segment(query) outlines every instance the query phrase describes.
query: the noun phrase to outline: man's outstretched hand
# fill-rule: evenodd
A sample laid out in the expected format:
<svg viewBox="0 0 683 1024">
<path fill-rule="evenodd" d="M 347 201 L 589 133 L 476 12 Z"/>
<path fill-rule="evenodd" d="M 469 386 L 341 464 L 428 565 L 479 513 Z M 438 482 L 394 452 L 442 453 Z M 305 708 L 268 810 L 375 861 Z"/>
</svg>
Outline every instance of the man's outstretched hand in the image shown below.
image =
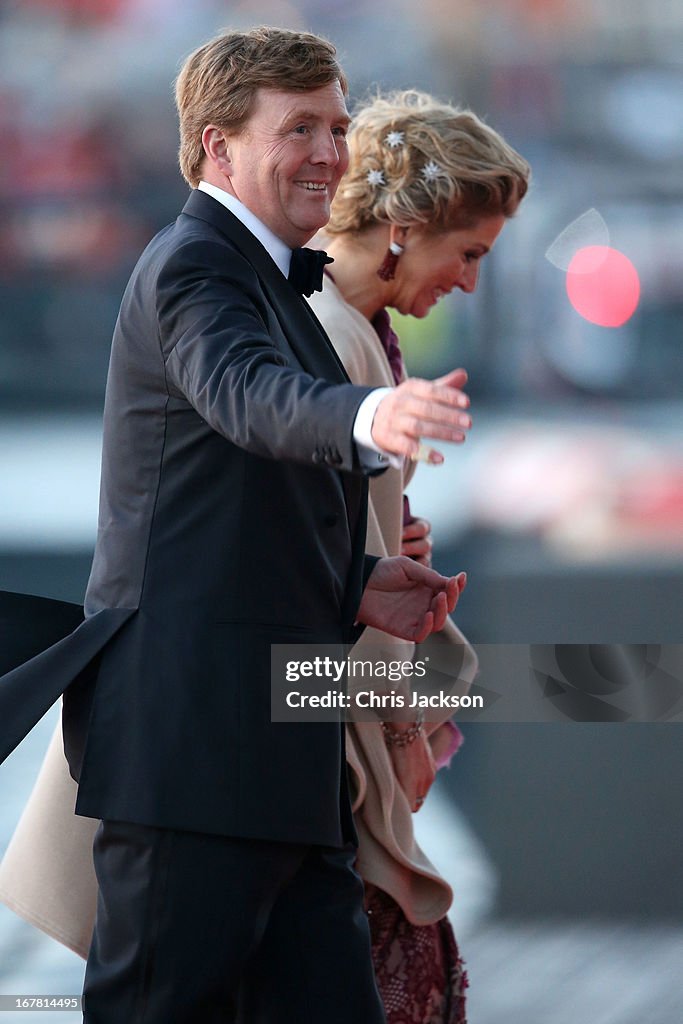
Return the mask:
<svg viewBox="0 0 683 1024">
<path fill-rule="evenodd" d="M 366 586 L 357 615 L 357 621 L 404 639 L 420 643 L 430 634 L 443 628 L 448 614 L 453 611 L 466 583 L 466 575 L 463 571 L 455 577 L 446 577 L 406 556 L 382 557 L 376 564 Z"/>
<path fill-rule="evenodd" d="M 427 460 L 434 465 L 444 462 L 442 453 L 422 444 L 422 438 L 438 439 L 456 443 L 463 442 L 471 425 L 471 417 L 467 411 L 470 404 L 469 397 L 461 390 L 467 382 L 467 373 L 462 369 L 457 369 L 434 381 L 415 378 L 408 378 L 395 388 L 379 402 L 372 423 L 371 434 L 374 441 L 383 451 L 412 458 L 419 458 L 421 448 L 425 448 L 428 453 Z"/>
</svg>

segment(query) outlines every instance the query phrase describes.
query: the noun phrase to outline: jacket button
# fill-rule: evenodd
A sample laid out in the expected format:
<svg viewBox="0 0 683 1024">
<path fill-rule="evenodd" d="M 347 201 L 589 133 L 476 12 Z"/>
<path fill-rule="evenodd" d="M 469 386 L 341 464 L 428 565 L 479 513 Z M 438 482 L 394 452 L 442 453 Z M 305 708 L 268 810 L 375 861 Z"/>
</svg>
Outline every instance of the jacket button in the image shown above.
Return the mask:
<svg viewBox="0 0 683 1024">
<path fill-rule="evenodd" d="M 339 518 L 339 514 L 327 514 L 323 520 L 324 526 L 329 527 L 333 527 L 338 524 Z"/>
</svg>

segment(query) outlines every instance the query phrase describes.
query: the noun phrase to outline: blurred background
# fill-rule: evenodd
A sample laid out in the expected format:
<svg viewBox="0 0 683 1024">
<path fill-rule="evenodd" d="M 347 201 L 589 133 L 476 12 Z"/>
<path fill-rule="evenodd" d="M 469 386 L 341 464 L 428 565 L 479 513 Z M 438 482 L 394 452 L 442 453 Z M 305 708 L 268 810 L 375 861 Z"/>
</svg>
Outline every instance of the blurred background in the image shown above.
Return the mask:
<svg viewBox="0 0 683 1024">
<path fill-rule="evenodd" d="M 219 29 L 267 23 L 325 33 L 336 43 L 352 85 L 352 105 L 375 87 L 418 87 L 474 109 L 531 161 L 534 188 L 483 264 L 477 294 L 445 298 L 425 321 L 397 321 L 410 372 L 430 377 L 459 364 L 468 368 L 475 425 L 465 446 L 451 449 L 439 470 L 420 466 L 410 489 L 413 511 L 433 520 L 438 568 L 469 571 L 469 586 L 458 612 L 459 625 L 479 643 L 679 644 L 683 581 L 683 6 L 675 0 L 442 0 L 247 2 L 152 0 L 3 0 L 0 14 L 0 587 L 81 601 L 96 530 L 101 412 L 110 339 L 123 288 L 139 252 L 156 230 L 175 217 L 188 191 L 176 167 L 177 134 L 171 84 L 184 55 Z M 480 725 L 466 726 L 466 745 L 418 818 L 423 844 L 455 886 L 454 917 L 471 975 L 470 1024 L 681 1023 L 683 1000 L 675 969 L 683 960 L 683 781 L 679 724 Z M 564 269 L 543 255 L 567 226 L 591 207 L 600 213 L 612 244 L 632 261 L 640 277 L 641 299 L 633 316 L 619 328 L 602 328 L 582 318 L 568 302 Z M 0 907 L 0 993 L 79 992 L 81 963 Z M 0 853 L 6 844 L 30 789 L 55 719 L 53 711 L 0 770 Z"/>
</svg>

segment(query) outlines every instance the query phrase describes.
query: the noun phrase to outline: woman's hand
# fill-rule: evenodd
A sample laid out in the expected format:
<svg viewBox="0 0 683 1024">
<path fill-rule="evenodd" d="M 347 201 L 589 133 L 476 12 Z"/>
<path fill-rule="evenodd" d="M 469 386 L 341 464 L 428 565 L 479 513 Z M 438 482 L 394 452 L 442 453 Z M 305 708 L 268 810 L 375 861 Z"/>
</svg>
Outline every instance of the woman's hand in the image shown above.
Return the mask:
<svg viewBox="0 0 683 1024">
<path fill-rule="evenodd" d="M 402 746 L 391 744 L 388 748 L 397 781 L 405 793 L 412 811 L 417 812 L 421 807 L 436 776 L 436 767 L 428 739 L 422 729 L 413 742 Z M 398 732 L 401 728 L 410 725 L 406 723 L 390 722 L 389 728 Z"/>
<path fill-rule="evenodd" d="M 402 538 L 401 554 L 411 558 L 424 566 L 431 567 L 432 542 L 431 537 L 431 524 L 425 519 L 413 516 L 410 521 L 403 527 Z"/>
</svg>

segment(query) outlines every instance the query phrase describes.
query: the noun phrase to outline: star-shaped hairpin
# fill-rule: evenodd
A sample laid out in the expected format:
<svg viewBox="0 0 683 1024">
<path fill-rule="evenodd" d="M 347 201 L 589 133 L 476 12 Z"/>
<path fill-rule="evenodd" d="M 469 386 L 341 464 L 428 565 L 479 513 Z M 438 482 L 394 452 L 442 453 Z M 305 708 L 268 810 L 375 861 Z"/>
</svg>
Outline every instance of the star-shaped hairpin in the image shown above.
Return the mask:
<svg viewBox="0 0 683 1024">
<path fill-rule="evenodd" d="M 404 144 L 405 133 L 397 130 L 391 130 L 386 136 L 384 142 L 392 149 L 398 148 Z"/>
<path fill-rule="evenodd" d="M 367 181 L 372 187 L 386 184 L 382 170 L 372 169 L 367 172 Z"/>
<path fill-rule="evenodd" d="M 432 182 L 442 175 L 442 170 L 437 163 L 431 160 L 423 166 L 421 173 L 425 181 Z"/>
</svg>

